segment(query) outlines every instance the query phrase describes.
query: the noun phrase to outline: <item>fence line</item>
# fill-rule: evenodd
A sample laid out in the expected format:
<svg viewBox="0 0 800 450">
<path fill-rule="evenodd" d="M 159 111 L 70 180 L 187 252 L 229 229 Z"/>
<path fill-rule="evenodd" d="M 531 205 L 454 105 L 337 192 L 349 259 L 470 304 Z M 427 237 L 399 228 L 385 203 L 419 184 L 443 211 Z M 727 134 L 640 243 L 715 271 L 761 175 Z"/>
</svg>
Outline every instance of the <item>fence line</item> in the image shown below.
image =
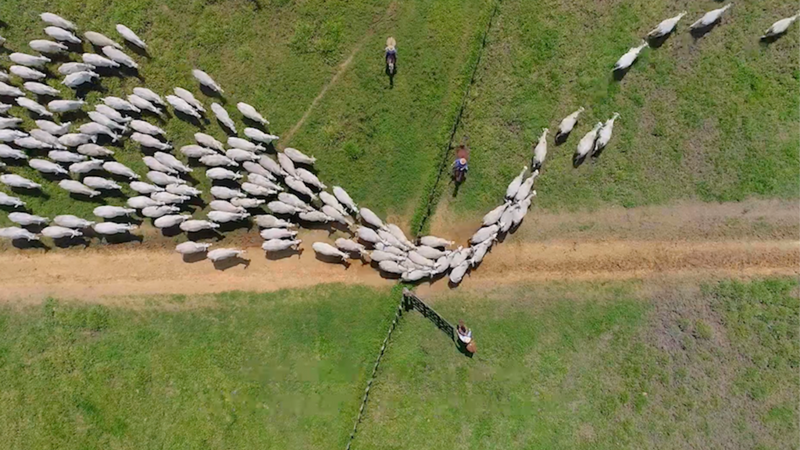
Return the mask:
<svg viewBox="0 0 800 450">
<path fill-rule="evenodd" d="M 383 342 L 375 362 L 372 373 L 369 378 L 367 384 L 361 404 L 351 433 L 346 446 L 346 450 L 350 450 L 352 442 L 354 439 L 359 425 L 362 419 L 366 405 L 369 399 L 369 394 L 373 383 L 376 377 L 379 366 L 393 332 L 402 316 L 405 296 L 401 301 L 396 310 L 395 316 L 390 326 L 386 336 Z"/>
</svg>

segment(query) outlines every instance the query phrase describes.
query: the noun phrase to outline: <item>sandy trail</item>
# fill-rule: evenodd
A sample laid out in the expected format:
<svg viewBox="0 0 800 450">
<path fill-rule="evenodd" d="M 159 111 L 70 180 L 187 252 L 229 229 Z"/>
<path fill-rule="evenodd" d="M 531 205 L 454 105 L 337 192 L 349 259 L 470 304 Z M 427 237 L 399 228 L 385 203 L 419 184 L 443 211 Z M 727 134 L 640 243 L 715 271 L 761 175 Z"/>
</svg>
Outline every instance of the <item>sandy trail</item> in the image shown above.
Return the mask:
<svg viewBox="0 0 800 450">
<path fill-rule="evenodd" d="M 790 203 L 752 202 L 748 204 L 642 208 L 633 210 L 607 210 L 594 213 L 539 214 L 527 221 L 519 231 L 494 247 L 479 268 L 465 278 L 459 289 L 485 288 L 498 284 L 556 280 L 612 280 L 670 276 L 702 278 L 800 275 L 800 242 L 798 238 L 798 206 Z M 216 266 L 206 259 L 186 264 L 180 255 L 165 249 L 127 247 L 120 249 L 111 246 L 50 252 L 15 250 L 0 252 L 0 301 L 38 301 L 46 296 L 87 301 L 119 302 L 112 297 L 138 297 L 161 294 L 202 294 L 234 290 L 267 291 L 335 282 L 389 287 L 396 281 L 384 278 L 368 264 L 355 261 L 348 267 L 318 260 L 309 245 L 314 242 L 331 240 L 326 230 L 305 231 L 303 252 L 269 260 L 258 247 L 248 249 L 249 265 Z M 471 234 L 476 224 L 450 222 L 449 228 L 458 232 L 461 241 Z M 420 284 L 421 293 L 449 289 L 446 280 Z"/>
</svg>

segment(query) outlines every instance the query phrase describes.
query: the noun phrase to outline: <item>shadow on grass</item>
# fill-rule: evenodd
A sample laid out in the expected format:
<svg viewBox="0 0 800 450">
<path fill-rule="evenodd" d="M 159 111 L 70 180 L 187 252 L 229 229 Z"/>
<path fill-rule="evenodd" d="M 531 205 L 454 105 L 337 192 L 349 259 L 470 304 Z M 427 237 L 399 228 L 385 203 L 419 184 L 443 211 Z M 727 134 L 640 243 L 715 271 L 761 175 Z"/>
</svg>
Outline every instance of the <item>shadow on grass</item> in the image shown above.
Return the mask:
<svg viewBox="0 0 800 450">
<path fill-rule="evenodd" d="M 46 251 L 50 251 L 50 247 L 40 241 L 36 240 L 16 239 L 12 239 L 12 246 L 18 249 L 42 249 Z"/>
</svg>

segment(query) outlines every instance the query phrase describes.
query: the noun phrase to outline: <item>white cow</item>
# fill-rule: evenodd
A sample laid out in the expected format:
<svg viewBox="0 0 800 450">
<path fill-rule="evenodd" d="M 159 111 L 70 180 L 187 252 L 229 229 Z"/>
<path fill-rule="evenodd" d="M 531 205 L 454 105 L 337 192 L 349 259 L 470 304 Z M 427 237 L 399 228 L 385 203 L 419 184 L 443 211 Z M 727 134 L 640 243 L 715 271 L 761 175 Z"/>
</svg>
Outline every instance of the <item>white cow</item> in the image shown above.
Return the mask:
<svg viewBox="0 0 800 450">
<path fill-rule="evenodd" d="M 116 29 L 121 36 L 126 40 L 134 44 L 143 49 L 147 49 L 146 43 L 141 39 L 131 30 L 127 27 L 121 24 L 117 24 Z"/>
<path fill-rule="evenodd" d="M 93 225 L 94 231 L 100 234 L 106 235 L 121 234 L 128 233 L 136 229 L 138 225 L 128 224 L 123 224 L 111 222 L 103 222 Z"/>
<path fill-rule="evenodd" d="M 40 189 L 41 185 L 32 181 L 28 179 L 15 174 L 4 174 L 0 176 L 0 182 L 10 187 L 15 188 L 32 189 Z"/>
<path fill-rule="evenodd" d="M 74 180 L 61 180 L 58 185 L 63 189 L 70 193 L 88 196 L 89 198 L 101 195 L 101 192 L 91 189 L 78 181 Z"/>
<path fill-rule="evenodd" d="M 270 124 L 267 120 L 262 117 L 254 107 L 248 104 L 241 102 L 237 103 L 237 109 L 247 118 L 262 124 Z"/>
<path fill-rule="evenodd" d="M 63 227 L 70 228 L 80 229 L 89 227 L 95 223 L 94 221 L 89 221 L 73 215 L 59 215 L 54 218 L 53 221 L 56 225 Z"/>
<path fill-rule="evenodd" d="M 187 214 L 182 215 L 167 215 L 159 217 L 154 220 L 153 225 L 157 228 L 169 228 L 177 226 L 181 223 L 191 218 L 191 216 Z"/>
<path fill-rule="evenodd" d="M 346 261 L 349 257 L 349 256 L 335 247 L 323 242 L 316 242 L 312 244 L 313 250 L 320 255 L 339 258 L 343 261 Z"/>
<path fill-rule="evenodd" d="M 228 248 L 221 248 L 219 249 L 212 250 L 207 253 L 207 258 L 214 262 L 220 261 L 231 258 L 235 257 L 240 258 L 244 255 L 245 251 L 236 249 Z"/>
<path fill-rule="evenodd" d="M 216 223 L 203 220 L 186 220 L 180 224 L 180 229 L 187 232 L 196 232 L 208 229 L 215 229 L 219 227 Z"/>
<path fill-rule="evenodd" d="M 192 70 L 192 74 L 194 77 L 200 84 L 220 93 L 224 93 L 221 87 L 214 81 L 212 77 L 205 72 L 197 69 Z"/>
<path fill-rule="evenodd" d="M 266 241 L 262 245 L 262 249 L 268 252 L 274 252 L 286 250 L 291 248 L 296 250 L 302 241 L 300 240 L 278 239 L 271 239 Z"/>
<path fill-rule="evenodd" d="M 118 162 L 114 161 L 103 162 L 103 169 L 108 172 L 117 175 L 126 177 L 130 179 L 138 179 L 141 177 L 131 169 L 124 165 Z"/>
<path fill-rule="evenodd" d="M 24 226 L 35 225 L 41 225 L 49 223 L 49 219 L 44 217 L 33 215 L 23 212 L 13 212 L 8 214 L 8 219 L 13 222 L 20 225 Z"/>
<path fill-rule="evenodd" d="M 128 216 L 135 213 L 135 209 L 127 208 L 116 206 L 109 205 L 105 205 L 94 208 L 93 213 L 96 216 L 101 218 L 108 219 L 119 217 Z"/>
<path fill-rule="evenodd" d="M 176 250 L 177 252 L 185 255 L 206 252 L 207 250 L 212 244 L 208 243 L 199 243 L 191 241 L 187 241 L 177 245 Z"/>
<path fill-rule="evenodd" d="M 235 124 L 231 118 L 226 110 L 222 106 L 215 102 L 211 104 L 211 110 L 215 115 L 218 121 L 234 133 L 238 133 L 236 129 Z"/>
<path fill-rule="evenodd" d="M 82 236 L 82 232 L 68 228 L 59 226 L 49 226 L 41 230 L 41 234 L 45 236 L 53 239 L 72 238 Z"/>
<path fill-rule="evenodd" d="M 522 170 L 518 176 L 514 178 L 507 188 L 505 197 L 508 199 L 514 198 L 521 185 L 523 181 L 524 175 L 527 170 L 527 166 L 524 166 Z"/>
<path fill-rule="evenodd" d="M 140 194 L 147 195 L 156 192 L 164 191 L 164 188 L 151 184 L 139 181 L 133 181 L 129 183 L 130 188 Z"/>
<path fill-rule="evenodd" d="M 23 207 L 27 204 L 17 197 L 10 196 L 4 192 L 0 192 L 0 205 L 4 206 L 17 207 Z"/>
<path fill-rule="evenodd" d="M 279 219 L 271 215 L 259 215 L 254 217 L 256 223 L 259 227 L 266 228 L 292 228 L 297 226 L 297 225 L 285 220 Z"/>
<path fill-rule="evenodd" d="M 84 33 L 84 37 L 93 45 L 96 47 L 101 48 L 108 46 L 110 46 L 121 49 L 122 47 L 121 45 L 102 34 L 97 32 L 92 31 L 88 31 Z"/>
<path fill-rule="evenodd" d="M 134 87 L 133 90 L 133 94 L 138 96 L 154 104 L 161 106 L 166 106 L 166 104 L 162 98 L 157 94 L 151 90 L 147 88 L 141 87 Z"/>
<path fill-rule="evenodd" d="M 63 29 L 72 30 L 76 30 L 77 26 L 72 22 L 65 19 L 53 13 L 46 12 L 39 15 L 41 20 L 49 24 Z"/>
</svg>

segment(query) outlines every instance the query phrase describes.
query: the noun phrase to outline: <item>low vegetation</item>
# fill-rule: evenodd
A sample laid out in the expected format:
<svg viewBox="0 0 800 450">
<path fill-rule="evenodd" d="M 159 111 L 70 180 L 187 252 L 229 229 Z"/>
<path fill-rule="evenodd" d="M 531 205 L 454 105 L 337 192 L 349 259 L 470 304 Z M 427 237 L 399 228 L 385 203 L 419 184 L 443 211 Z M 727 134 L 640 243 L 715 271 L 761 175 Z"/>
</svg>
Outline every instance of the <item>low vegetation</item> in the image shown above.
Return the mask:
<svg viewBox="0 0 800 450">
<path fill-rule="evenodd" d="M 793 448 L 800 436 L 797 425 L 800 393 L 798 331 L 800 307 L 795 279 L 722 283 L 702 287 L 673 286 L 639 289 L 635 283 L 589 284 L 562 284 L 500 288 L 481 296 L 454 293 L 433 302 L 438 311 L 452 320 L 462 318 L 472 325 L 479 351 L 471 360 L 457 352 L 449 338 L 417 313 L 407 315 L 396 332 L 373 390 L 365 422 L 353 448 L 425 449 L 430 448 L 728 448 Z"/>
<path fill-rule="evenodd" d="M 315 289 L 267 294 L 228 293 L 202 299 L 170 298 L 136 299 L 137 309 L 49 301 L 37 306 L 0 308 L 0 431 L 5 449 L 59 448 L 63 449 L 220 448 L 290 448 L 321 449 L 344 448 L 369 374 L 397 304 L 397 295 L 360 287 L 327 286 Z"/>
</svg>

